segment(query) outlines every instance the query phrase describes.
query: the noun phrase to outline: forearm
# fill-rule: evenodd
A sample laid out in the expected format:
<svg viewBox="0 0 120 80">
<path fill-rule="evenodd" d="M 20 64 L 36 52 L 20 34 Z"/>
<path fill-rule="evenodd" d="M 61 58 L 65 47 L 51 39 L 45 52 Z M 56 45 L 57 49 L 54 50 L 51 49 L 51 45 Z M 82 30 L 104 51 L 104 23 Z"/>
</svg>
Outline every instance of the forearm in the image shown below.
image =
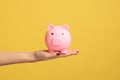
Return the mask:
<svg viewBox="0 0 120 80">
<path fill-rule="evenodd" d="M 32 62 L 41 61 L 53 59 L 62 57 L 66 57 L 71 55 L 75 55 L 80 52 L 77 50 L 70 50 L 67 54 L 63 54 L 58 52 L 50 53 L 46 50 L 39 50 L 41 51 L 31 52 L 0 52 L 0 65 L 5 65 L 19 63 L 25 63 Z"/>
<path fill-rule="evenodd" d="M 0 65 L 5 65 L 10 64 L 21 63 L 32 62 L 36 61 L 34 54 L 34 52 L 0 52 Z"/>
</svg>

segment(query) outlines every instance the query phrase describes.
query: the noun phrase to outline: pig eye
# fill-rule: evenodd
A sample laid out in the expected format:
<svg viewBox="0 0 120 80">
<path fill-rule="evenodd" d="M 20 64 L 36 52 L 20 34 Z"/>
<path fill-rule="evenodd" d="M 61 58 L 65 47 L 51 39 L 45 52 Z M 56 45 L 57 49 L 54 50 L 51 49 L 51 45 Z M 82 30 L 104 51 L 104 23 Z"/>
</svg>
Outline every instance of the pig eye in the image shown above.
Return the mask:
<svg viewBox="0 0 120 80">
<path fill-rule="evenodd" d="M 54 35 L 54 33 L 51 33 L 51 35 Z"/>
<path fill-rule="evenodd" d="M 61 34 L 64 35 L 64 33 Z"/>
</svg>

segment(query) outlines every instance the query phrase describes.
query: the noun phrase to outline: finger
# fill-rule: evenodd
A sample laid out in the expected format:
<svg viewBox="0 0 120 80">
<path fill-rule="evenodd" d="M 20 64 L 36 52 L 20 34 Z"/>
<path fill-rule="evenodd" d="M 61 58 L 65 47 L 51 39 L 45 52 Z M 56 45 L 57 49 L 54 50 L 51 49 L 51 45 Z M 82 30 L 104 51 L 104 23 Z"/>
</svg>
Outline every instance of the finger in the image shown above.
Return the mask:
<svg viewBox="0 0 120 80">
<path fill-rule="evenodd" d="M 58 52 L 54 52 L 52 53 L 46 53 L 46 57 L 51 58 L 53 58 L 61 54 Z"/>
<path fill-rule="evenodd" d="M 71 56 L 75 54 L 62 54 L 58 56 L 56 56 L 56 58 L 65 57 Z"/>
<path fill-rule="evenodd" d="M 68 54 L 78 54 L 79 52 L 79 50 L 70 50 L 69 49 Z"/>
<path fill-rule="evenodd" d="M 79 50 L 69 50 L 67 54 L 61 54 L 56 57 L 65 57 L 69 56 L 76 55 L 79 53 Z"/>
</svg>

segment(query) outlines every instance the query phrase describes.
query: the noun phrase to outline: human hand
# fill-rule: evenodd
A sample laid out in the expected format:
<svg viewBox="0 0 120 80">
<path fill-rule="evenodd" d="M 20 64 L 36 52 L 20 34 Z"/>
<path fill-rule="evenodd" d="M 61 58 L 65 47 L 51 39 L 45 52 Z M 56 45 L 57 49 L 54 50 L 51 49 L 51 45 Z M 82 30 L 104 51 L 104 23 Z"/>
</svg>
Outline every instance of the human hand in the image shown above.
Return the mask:
<svg viewBox="0 0 120 80">
<path fill-rule="evenodd" d="M 39 50 L 41 51 L 36 51 L 34 55 L 35 57 L 35 61 L 41 61 L 48 60 L 52 59 L 65 57 L 73 55 L 77 55 L 79 52 L 79 50 L 69 50 L 67 54 L 62 54 L 59 52 L 49 53 L 48 50 Z"/>
</svg>

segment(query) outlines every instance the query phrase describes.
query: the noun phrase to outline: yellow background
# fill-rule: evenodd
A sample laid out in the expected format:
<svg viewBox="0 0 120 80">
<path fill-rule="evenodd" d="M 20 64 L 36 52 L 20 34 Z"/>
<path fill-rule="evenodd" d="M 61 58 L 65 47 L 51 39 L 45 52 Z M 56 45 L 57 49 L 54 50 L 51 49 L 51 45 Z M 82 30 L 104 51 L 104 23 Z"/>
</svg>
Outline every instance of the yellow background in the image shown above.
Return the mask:
<svg viewBox="0 0 120 80">
<path fill-rule="evenodd" d="M 26 52 L 44 49 L 46 49 L 46 47 L 44 43 L 44 38 L 46 30 L 47 24 L 51 23 L 55 25 L 62 25 L 65 23 L 69 24 L 70 28 L 70 32 L 72 37 L 72 42 L 70 48 L 71 49 L 78 49 L 80 50 L 80 54 L 76 56 L 72 56 L 70 57 L 53 60 L 42 62 L 22 64 L 17 64 L 5 66 L 0 66 L 0 80 L 120 80 L 120 1 L 118 0 L 1 0 L 0 3 L 0 51 Z"/>
</svg>

